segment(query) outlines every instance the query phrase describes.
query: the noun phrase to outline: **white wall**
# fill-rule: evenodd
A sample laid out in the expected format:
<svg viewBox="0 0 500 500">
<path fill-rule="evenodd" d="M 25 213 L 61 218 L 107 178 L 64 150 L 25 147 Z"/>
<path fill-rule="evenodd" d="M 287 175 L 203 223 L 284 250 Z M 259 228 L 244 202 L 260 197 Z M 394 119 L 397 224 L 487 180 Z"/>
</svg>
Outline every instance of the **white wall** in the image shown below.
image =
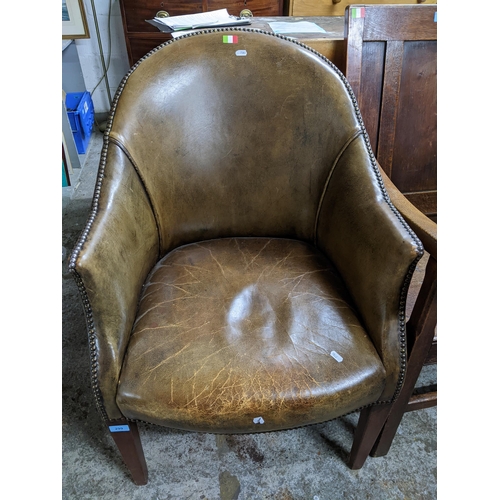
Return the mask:
<svg viewBox="0 0 500 500">
<path fill-rule="evenodd" d="M 112 100 L 120 82 L 130 68 L 126 48 L 121 15 L 120 11 L 119 0 L 94 0 L 94 3 L 104 56 L 104 61 L 107 62 L 109 51 L 109 33 L 111 33 L 111 57 L 108 75 L 111 98 Z M 95 88 L 103 74 L 102 66 L 91 0 L 83 0 L 90 34 L 90 39 L 77 39 L 75 42 L 86 87 L 90 93 Z M 95 113 L 107 113 L 110 109 L 110 105 L 105 80 L 102 81 L 92 95 Z M 111 4 L 110 29 L 108 31 L 108 13 Z"/>
</svg>

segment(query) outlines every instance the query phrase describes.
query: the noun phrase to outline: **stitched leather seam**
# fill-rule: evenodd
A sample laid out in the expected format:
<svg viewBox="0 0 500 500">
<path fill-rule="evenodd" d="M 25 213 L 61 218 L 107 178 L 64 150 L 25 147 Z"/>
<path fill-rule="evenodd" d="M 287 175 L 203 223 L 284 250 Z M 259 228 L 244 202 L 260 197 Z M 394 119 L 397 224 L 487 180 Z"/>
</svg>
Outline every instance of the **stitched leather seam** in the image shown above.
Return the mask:
<svg viewBox="0 0 500 500">
<path fill-rule="evenodd" d="M 336 166 L 344 153 L 349 146 L 362 132 L 361 130 L 357 130 L 346 142 L 338 154 L 333 163 L 326 181 L 323 190 L 322 194 L 319 201 L 316 216 L 314 230 L 314 243 L 317 247 L 317 232 L 320 214 L 322 209 L 323 202 L 330 183 L 330 181 Z"/>
<path fill-rule="evenodd" d="M 158 258 L 160 257 L 161 251 L 163 247 L 162 237 L 159 226 L 159 215 L 153 202 L 145 181 L 136 163 L 131 154 L 125 146 L 118 140 L 116 138 L 110 137 L 110 141 L 118 147 L 125 155 L 131 163 L 139 178 L 140 179 L 150 206 L 153 212 L 159 241 L 159 253 Z"/>
<path fill-rule="evenodd" d="M 98 363 L 97 357 L 96 338 L 97 338 L 94 326 L 92 308 L 82 279 L 76 269 L 76 261 L 86 241 L 97 215 L 102 184 L 106 164 L 110 138 L 109 133 L 111 122 L 111 118 L 109 118 L 107 128 L 107 134 L 104 134 L 100 161 L 90 214 L 83 230 L 74 248 L 69 260 L 68 269 L 72 273 L 78 288 L 83 305 L 86 319 L 88 339 L 90 352 L 91 370 L 91 386 L 94 396 L 97 408 L 101 416 L 105 421 L 109 419 L 105 410 L 102 393 L 100 389 L 97 375 Z M 131 160 L 130 156 L 124 151 L 126 155 L 132 163 L 137 173 L 137 169 L 135 163 Z M 145 189 L 150 204 L 153 209 L 148 193 Z M 158 226 L 155 213 L 155 221 L 158 233 Z M 142 182 L 142 178 L 138 175 Z"/>
</svg>

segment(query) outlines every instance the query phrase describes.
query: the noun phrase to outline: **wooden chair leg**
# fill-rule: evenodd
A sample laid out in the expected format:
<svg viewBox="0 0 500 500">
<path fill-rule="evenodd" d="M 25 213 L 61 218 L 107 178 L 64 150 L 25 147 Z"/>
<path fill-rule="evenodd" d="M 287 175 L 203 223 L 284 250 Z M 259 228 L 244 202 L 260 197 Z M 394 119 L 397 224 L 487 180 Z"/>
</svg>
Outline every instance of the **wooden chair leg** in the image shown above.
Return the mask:
<svg viewBox="0 0 500 500">
<path fill-rule="evenodd" d="M 348 462 L 348 466 L 354 470 L 360 469 L 365 462 L 386 420 L 390 410 L 390 405 L 375 405 L 361 411 L 352 446 Z"/>
<path fill-rule="evenodd" d="M 148 472 L 138 429 L 137 423 L 125 420 L 108 422 L 108 428 L 112 437 L 118 448 L 125 463 L 131 474 L 133 481 L 138 485 L 145 485 L 148 481 Z"/>
<path fill-rule="evenodd" d="M 393 404 L 386 423 L 370 454 L 373 458 L 383 456 L 388 453 L 404 413 L 410 409 L 409 402 L 419 375 L 432 345 L 437 318 L 436 279 L 437 261 L 431 256 L 427 265 L 425 278 L 411 317 L 407 326 L 410 353 L 408 357 L 406 377 L 398 399 Z M 427 407 L 432 405 L 423 406 Z"/>
</svg>

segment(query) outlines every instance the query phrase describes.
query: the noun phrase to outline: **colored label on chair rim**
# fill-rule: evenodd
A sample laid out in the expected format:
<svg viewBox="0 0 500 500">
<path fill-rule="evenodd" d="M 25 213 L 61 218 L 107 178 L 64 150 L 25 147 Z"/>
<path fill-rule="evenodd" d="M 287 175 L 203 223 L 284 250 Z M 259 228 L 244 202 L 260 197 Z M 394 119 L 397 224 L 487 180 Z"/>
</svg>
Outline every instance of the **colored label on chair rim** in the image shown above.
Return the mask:
<svg viewBox="0 0 500 500">
<path fill-rule="evenodd" d="M 238 36 L 230 35 L 223 35 L 223 43 L 236 44 L 238 43 Z"/>
<path fill-rule="evenodd" d="M 364 18 L 365 16 L 365 8 L 363 7 L 359 7 L 361 8 L 353 8 L 352 11 L 352 18 Z"/>
</svg>

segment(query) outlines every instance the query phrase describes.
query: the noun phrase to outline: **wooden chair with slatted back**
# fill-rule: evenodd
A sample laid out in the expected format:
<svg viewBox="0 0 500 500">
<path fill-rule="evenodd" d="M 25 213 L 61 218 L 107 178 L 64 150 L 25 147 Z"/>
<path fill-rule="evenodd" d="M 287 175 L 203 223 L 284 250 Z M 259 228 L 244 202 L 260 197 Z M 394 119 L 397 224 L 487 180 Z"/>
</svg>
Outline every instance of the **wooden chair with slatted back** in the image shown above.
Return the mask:
<svg viewBox="0 0 500 500">
<path fill-rule="evenodd" d="M 383 456 L 388 452 L 402 418 L 406 412 L 437 405 L 437 385 L 427 388 L 415 388 L 422 366 L 437 362 L 436 312 L 437 308 L 436 290 L 437 242 L 437 160 L 437 5 L 351 5 L 345 10 L 346 76 L 354 92 L 387 189 L 392 201 L 424 243 L 428 259 L 424 277 L 414 293 L 418 293 L 407 324 L 407 358 L 408 370 L 400 396 L 393 406 L 383 429 L 370 454 L 374 456 Z M 362 411 L 357 433 L 369 432 L 368 420 Z M 350 458 L 353 468 L 361 467 L 354 449 Z"/>
</svg>

